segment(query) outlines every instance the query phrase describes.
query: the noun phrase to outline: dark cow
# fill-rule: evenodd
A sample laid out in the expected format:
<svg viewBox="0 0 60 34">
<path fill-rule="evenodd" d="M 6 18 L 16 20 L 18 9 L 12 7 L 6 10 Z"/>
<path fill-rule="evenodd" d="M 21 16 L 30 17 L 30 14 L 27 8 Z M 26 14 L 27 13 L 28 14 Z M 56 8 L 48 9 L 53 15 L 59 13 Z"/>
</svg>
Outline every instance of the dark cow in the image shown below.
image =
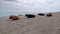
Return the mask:
<svg viewBox="0 0 60 34">
<path fill-rule="evenodd" d="M 43 16 L 46 14 L 40 13 L 38 13 L 38 15 Z"/>
<path fill-rule="evenodd" d="M 31 14 L 26 14 L 25 16 L 28 18 L 35 18 L 35 15 Z"/>
<path fill-rule="evenodd" d="M 48 13 L 47 16 L 47 17 L 51 17 L 52 15 L 52 13 Z"/>
</svg>

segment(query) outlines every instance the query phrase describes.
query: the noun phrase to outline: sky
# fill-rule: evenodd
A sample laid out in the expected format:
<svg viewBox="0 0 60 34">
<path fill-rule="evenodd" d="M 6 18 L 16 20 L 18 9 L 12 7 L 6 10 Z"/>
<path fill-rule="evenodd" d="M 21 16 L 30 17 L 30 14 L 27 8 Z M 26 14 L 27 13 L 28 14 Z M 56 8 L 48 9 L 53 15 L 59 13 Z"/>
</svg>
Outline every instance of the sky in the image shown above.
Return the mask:
<svg viewBox="0 0 60 34">
<path fill-rule="evenodd" d="M 0 11 L 16 11 L 29 12 L 51 12 L 56 11 L 60 11 L 60 0 L 0 0 Z"/>
</svg>

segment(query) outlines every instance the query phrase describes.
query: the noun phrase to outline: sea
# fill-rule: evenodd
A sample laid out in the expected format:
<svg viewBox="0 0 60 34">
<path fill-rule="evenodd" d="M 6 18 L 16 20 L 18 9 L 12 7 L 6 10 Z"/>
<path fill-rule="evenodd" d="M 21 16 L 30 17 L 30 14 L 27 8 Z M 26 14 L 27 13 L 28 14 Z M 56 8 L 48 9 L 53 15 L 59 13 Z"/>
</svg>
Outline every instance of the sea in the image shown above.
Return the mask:
<svg viewBox="0 0 60 34">
<path fill-rule="evenodd" d="M 22 15 L 29 14 L 33 14 L 37 15 L 39 13 L 44 13 L 55 12 L 60 12 L 58 11 L 50 11 L 44 12 L 46 11 L 42 12 L 44 11 L 34 11 L 36 12 L 32 11 L 31 12 L 29 11 L 0 11 L 0 17 L 8 16 L 13 15 Z"/>
</svg>

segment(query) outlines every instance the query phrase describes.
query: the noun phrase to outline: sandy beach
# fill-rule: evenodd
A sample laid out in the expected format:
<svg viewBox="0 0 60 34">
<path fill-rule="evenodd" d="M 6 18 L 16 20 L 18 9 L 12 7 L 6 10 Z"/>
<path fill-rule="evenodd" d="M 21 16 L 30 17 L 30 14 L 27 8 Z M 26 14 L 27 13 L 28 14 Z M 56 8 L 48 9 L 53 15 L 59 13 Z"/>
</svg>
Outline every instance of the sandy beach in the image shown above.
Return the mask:
<svg viewBox="0 0 60 34">
<path fill-rule="evenodd" d="M 20 20 L 17 20 L 13 21 L 9 19 L 9 15 L 8 17 L 0 17 L 0 34 L 60 34 L 60 13 L 59 12 L 51 14 L 54 16 L 51 17 L 47 17 L 46 15 L 44 16 L 35 15 L 37 16 L 34 18 L 27 18 L 24 16 L 20 16 Z"/>
</svg>

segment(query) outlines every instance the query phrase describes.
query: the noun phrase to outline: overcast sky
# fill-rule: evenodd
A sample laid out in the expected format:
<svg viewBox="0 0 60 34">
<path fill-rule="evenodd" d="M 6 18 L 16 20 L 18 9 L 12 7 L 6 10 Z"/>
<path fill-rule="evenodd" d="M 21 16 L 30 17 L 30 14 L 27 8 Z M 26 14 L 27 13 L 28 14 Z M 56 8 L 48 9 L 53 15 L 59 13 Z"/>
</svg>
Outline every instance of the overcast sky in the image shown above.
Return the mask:
<svg viewBox="0 0 60 34">
<path fill-rule="evenodd" d="M 0 0 L 0 11 L 24 11 L 22 10 L 27 11 L 60 11 L 60 0 Z"/>
</svg>

